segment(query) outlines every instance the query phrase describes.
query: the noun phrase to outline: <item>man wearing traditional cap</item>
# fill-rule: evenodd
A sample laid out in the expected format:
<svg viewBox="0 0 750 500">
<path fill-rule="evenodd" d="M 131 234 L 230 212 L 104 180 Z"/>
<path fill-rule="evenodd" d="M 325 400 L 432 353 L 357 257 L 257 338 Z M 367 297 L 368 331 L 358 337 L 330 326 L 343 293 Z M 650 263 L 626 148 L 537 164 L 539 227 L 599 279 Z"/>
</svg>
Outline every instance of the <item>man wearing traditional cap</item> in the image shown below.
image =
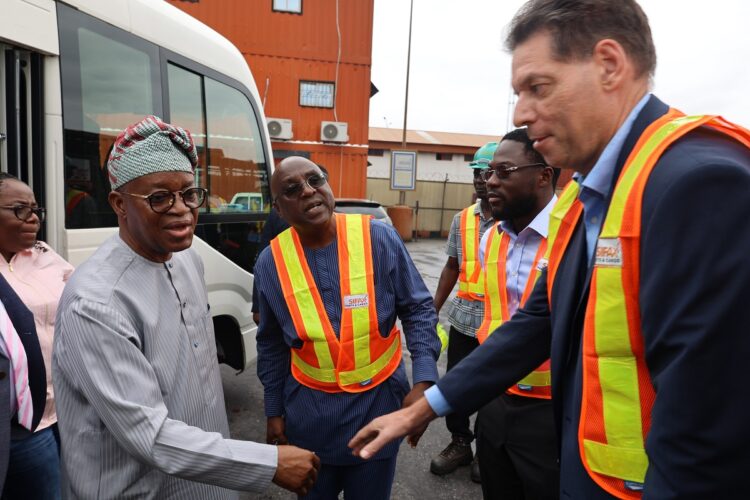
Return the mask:
<svg viewBox="0 0 750 500">
<path fill-rule="evenodd" d="M 199 209 L 205 200 L 205 190 L 194 186 L 194 170 L 197 164 L 196 149 L 190 133 L 151 116 L 128 128 L 118 137 L 107 164 L 112 190 L 108 199 L 118 218 L 119 234 L 110 237 L 76 272 L 67 284 L 58 309 L 53 364 L 63 455 L 64 490 L 68 498 L 236 499 L 235 490 L 263 491 L 272 481 L 301 495 L 313 485 L 319 462 L 313 453 L 290 446 L 274 446 L 228 439 L 229 434 L 202 261 L 190 247 Z"/>
<path fill-rule="evenodd" d="M 448 317 L 450 324 L 446 370 L 450 370 L 478 346 L 476 331 L 482 322 L 484 314 L 483 294 L 484 288 L 479 260 L 479 242 L 486 230 L 495 224 L 488 201 L 485 181 L 481 174 L 487 169 L 497 146 L 497 142 L 489 142 L 477 150 L 469 166 L 473 172 L 473 185 L 478 201 L 454 216 L 448 238 L 447 252 L 448 258 L 440 276 L 434 299 L 438 314 L 458 280 L 459 291 L 452 301 Z M 471 478 L 476 482 L 480 482 L 480 471 L 476 461 L 472 462 L 473 456 L 471 445 L 474 435 L 470 426 L 470 416 L 461 412 L 445 416 L 446 425 L 452 437 L 451 443 L 431 461 L 430 469 L 434 474 L 443 475 L 450 473 L 460 466 L 472 463 Z"/>
</svg>

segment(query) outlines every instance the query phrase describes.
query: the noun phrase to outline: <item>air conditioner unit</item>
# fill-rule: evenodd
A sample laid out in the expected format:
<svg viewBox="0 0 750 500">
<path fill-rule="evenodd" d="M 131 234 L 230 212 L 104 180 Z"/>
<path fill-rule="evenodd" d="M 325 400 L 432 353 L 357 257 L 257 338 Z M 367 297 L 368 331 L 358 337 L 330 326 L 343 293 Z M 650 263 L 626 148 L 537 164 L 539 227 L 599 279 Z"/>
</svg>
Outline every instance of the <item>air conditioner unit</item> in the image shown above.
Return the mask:
<svg viewBox="0 0 750 500">
<path fill-rule="evenodd" d="M 292 139 L 293 135 L 292 126 L 292 119 L 274 118 L 267 118 L 267 123 L 269 134 L 272 139 L 278 139 L 283 140 Z"/>
<path fill-rule="evenodd" d="M 328 142 L 346 142 L 349 140 L 348 131 L 348 124 L 344 122 L 339 122 L 321 121 L 321 141 Z"/>
</svg>

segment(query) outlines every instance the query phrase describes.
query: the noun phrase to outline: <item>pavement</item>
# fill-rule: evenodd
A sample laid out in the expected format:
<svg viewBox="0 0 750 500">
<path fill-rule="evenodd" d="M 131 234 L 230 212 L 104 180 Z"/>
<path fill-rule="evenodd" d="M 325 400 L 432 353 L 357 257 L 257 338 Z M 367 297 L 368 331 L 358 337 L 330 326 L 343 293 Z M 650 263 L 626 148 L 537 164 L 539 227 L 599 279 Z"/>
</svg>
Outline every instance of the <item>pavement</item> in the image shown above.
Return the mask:
<svg viewBox="0 0 750 500">
<path fill-rule="evenodd" d="M 482 499 L 481 486 L 470 481 L 470 467 L 461 467 L 451 474 L 441 477 L 429 473 L 429 465 L 432 458 L 448 444 L 450 437 L 442 418 L 432 422 L 414 450 L 404 442 L 399 453 L 396 473 L 391 496 L 392 500 L 433 500 Z M 236 439 L 265 442 L 266 422 L 263 411 L 263 391 L 253 365 L 240 375 L 226 365 L 220 365 L 229 419 L 231 436 Z M 428 289 L 434 294 L 445 260 L 445 240 L 423 240 L 405 244 Z M 264 494 L 241 493 L 241 500 L 280 499 L 296 498 L 294 495 L 272 484 Z M 438 366 L 441 375 L 445 372 L 446 358 L 444 353 L 439 359 Z M 440 314 L 441 323 L 447 327 L 446 307 Z M 406 353 L 404 359 L 407 366 L 407 373 L 411 375 L 410 358 Z"/>
</svg>

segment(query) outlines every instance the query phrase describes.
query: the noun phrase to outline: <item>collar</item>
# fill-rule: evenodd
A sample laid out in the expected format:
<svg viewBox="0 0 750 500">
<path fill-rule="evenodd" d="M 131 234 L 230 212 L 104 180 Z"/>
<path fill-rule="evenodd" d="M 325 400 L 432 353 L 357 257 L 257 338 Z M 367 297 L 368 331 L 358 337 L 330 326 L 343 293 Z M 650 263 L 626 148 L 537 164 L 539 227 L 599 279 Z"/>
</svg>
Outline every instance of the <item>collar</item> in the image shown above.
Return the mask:
<svg viewBox="0 0 750 500">
<path fill-rule="evenodd" d="M 521 231 L 522 233 L 528 229 L 532 230 L 538 234 L 543 238 L 547 238 L 548 236 L 550 213 L 558 199 L 556 195 L 553 196 L 546 206 L 540 211 L 524 230 Z M 514 239 L 517 237 L 511 225 L 506 221 L 500 221 L 497 227 L 499 232 L 506 232 Z"/>
<path fill-rule="evenodd" d="M 478 198 L 474 205 L 474 215 L 478 215 L 482 221 L 488 220 L 490 220 L 485 218 L 482 212 L 481 207 L 481 200 L 479 199 Z"/>
<path fill-rule="evenodd" d="M 608 195 L 612 187 L 612 183 L 616 168 L 618 157 L 625 141 L 632 128 L 634 122 L 638 115 L 651 97 L 651 93 L 646 93 L 634 107 L 628 116 L 604 149 L 594 166 L 588 175 L 584 176 L 577 171 L 573 177 L 582 187 L 595 192 L 605 199 Z"/>
</svg>

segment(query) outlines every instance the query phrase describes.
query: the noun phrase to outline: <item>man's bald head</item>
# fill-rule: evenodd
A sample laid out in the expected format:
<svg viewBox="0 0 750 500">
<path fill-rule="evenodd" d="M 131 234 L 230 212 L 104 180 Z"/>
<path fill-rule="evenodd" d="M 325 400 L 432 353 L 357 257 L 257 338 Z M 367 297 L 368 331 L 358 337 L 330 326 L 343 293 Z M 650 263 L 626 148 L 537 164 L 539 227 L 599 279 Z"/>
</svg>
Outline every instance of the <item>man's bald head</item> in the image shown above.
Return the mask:
<svg viewBox="0 0 750 500">
<path fill-rule="evenodd" d="M 278 187 L 279 179 L 286 175 L 287 172 L 292 172 L 299 168 L 306 169 L 313 167 L 316 169 L 318 174 L 323 174 L 318 165 L 306 158 L 299 156 L 291 156 L 282 160 L 276 168 L 272 175 L 270 184 L 272 195 L 274 199 L 279 196 L 280 192 Z"/>
<path fill-rule="evenodd" d="M 331 219 L 335 202 L 332 191 L 327 181 L 327 177 L 315 163 L 303 157 L 293 156 L 282 160 L 274 172 L 271 179 L 271 189 L 274 207 L 287 222 L 299 231 L 311 231 L 327 225 Z"/>
</svg>

